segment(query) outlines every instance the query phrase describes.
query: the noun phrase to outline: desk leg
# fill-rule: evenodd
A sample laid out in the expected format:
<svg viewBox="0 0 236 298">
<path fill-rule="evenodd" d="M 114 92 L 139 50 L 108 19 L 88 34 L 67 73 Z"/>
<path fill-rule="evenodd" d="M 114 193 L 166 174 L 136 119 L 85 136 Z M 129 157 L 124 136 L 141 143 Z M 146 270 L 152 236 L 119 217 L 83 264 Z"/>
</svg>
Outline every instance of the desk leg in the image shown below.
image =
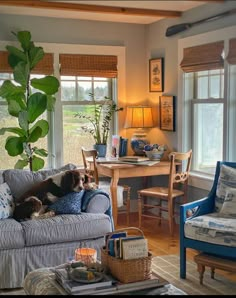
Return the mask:
<svg viewBox="0 0 236 298">
<path fill-rule="evenodd" d="M 117 200 L 117 187 L 119 179 L 119 177 L 115 172 L 114 175 L 111 180 L 110 190 L 111 192 L 112 206 L 112 210 L 114 223 L 114 227 L 116 230 L 117 224 L 118 213 Z"/>
</svg>

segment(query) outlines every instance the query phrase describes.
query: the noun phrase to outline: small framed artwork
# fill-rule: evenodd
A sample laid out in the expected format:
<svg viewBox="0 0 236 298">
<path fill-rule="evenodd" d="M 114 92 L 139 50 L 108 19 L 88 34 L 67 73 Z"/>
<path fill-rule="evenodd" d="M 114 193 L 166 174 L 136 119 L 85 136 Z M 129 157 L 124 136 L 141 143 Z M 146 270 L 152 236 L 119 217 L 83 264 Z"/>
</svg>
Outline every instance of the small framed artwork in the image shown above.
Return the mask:
<svg viewBox="0 0 236 298">
<path fill-rule="evenodd" d="M 160 96 L 160 129 L 163 130 L 171 131 L 175 131 L 175 98 L 174 96 L 164 95 L 162 96 Z"/>
<path fill-rule="evenodd" d="M 163 58 L 159 58 L 155 59 L 150 59 L 149 62 L 149 91 L 152 92 L 162 92 L 163 90 L 164 83 L 163 80 Z"/>
</svg>

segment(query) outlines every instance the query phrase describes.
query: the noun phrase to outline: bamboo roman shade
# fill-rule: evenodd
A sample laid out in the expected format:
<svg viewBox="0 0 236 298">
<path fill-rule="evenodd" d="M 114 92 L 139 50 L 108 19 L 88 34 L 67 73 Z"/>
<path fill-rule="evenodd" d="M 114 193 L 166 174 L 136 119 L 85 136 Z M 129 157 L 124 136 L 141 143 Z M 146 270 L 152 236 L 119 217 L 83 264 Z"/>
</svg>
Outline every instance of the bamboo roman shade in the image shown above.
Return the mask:
<svg viewBox="0 0 236 298">
<path fill-rule="evenodd" d="M 208 70 L 212 70 L 222 68 L 224 67 L 224 61 L 222 57 L 222 53 L 224 48 L 224 42 L 222 41 L 218 41 L 220 42 L 216 42 L 187 48 L 184 48 L 184 56 L 182 61 L 180 65 L 183 71 L 186 72 L 194 72 Z"/>
<path fill-rule="evenodd" d="M 60 67 L 60 71 L 61 75 L 74 76 L 86 76 L 103 77 L 112 78 L 117 77 L 117 56 L 109 55 L 95 55 L 73 54 L 59 54 Z"/>
<path fill-rule="evenodd" d="M 42 60 L 38 62 L 38 64 L 32 69 L 31 73 L 38 74 L 49 75 L 53 74 L 54 70 L 53 69 L 53 54 L 49 53 L 45 53 L 45 54 Z M 8 52 L 6 51 L 0 51 L 0 72 L 3 73 L 12 73 L 13 71 L 13 70 L 8 63 Z"/>
<path fill-rule="evenodd" d="M 229 51 L 228 55 L 226 59 L 229 64 L 234 64 L 235 66 L 236 62 L 236 39 L 231 39 L 229 42 Z"/>
</svg>

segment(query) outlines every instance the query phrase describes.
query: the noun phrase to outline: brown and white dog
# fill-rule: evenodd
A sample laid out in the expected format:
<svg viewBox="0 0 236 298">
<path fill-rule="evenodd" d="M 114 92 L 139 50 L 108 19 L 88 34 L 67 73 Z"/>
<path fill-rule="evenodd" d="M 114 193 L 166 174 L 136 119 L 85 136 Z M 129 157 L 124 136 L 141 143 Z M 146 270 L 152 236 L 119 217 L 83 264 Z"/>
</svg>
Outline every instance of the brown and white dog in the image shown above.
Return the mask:
<svg viewBox="0 0 236 298">
<path fill-rule="evenodd" d="M 49 177 L 45 180 L 36 184 L 30 189 L 26 192 L 17 200 L 13 215 L 13 219 L 14 218 L 19 221 L 22 220 L 31 219 L 37 217 L 46 212 L 47 214 L 47 206 L 55 202 L 59 198 L 71 192 L 79 192 L 84 189 L 84 185 L 88 186 L 88 179 L 89 179 L 87 175 L 82 175 L 79 170 L 68 170 Z M 52 211 L 48 216 L 53 216 L 54 214 Z"/>
</svg>

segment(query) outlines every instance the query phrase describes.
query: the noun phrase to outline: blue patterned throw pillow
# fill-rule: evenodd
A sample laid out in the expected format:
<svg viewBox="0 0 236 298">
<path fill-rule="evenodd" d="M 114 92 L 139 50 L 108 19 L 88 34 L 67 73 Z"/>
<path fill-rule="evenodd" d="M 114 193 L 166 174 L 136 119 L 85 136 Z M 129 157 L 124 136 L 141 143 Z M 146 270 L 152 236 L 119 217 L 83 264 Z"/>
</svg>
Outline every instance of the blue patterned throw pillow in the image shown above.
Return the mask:
<svg viewBox="0 0 236 298">
<path fill-rule="evenodd" d="M 49 209 L 55 212 L 55 214 L 77 214 L 81 213 L 81 206 L 82 198 L 84 194 L 84 190 L 83 190 L 79 192 L 72 192 L 58 199 L 56 202 L 49 206 Z"/>
<path fill-rule="evenodd" d="M 236 188 L 236 169 L 225 165 L 222 165 L 220 171 L 220 173 L 217 186 L 215 202 L 215 210 L 216 212 L 220 212 L 221 209 L 224 202 L 227 191 L 232 188 Z"/>
<path fill-rule="evenodd" d="M 13 197 L 11 193 L 11 191 L 7 183 L 6 182 L 2 184 L 0 184 L 0 219 L 4 219 L 7 218 L 12 217 L 13 212 L 14 210 L 14 206 Z"/>
</svg>

